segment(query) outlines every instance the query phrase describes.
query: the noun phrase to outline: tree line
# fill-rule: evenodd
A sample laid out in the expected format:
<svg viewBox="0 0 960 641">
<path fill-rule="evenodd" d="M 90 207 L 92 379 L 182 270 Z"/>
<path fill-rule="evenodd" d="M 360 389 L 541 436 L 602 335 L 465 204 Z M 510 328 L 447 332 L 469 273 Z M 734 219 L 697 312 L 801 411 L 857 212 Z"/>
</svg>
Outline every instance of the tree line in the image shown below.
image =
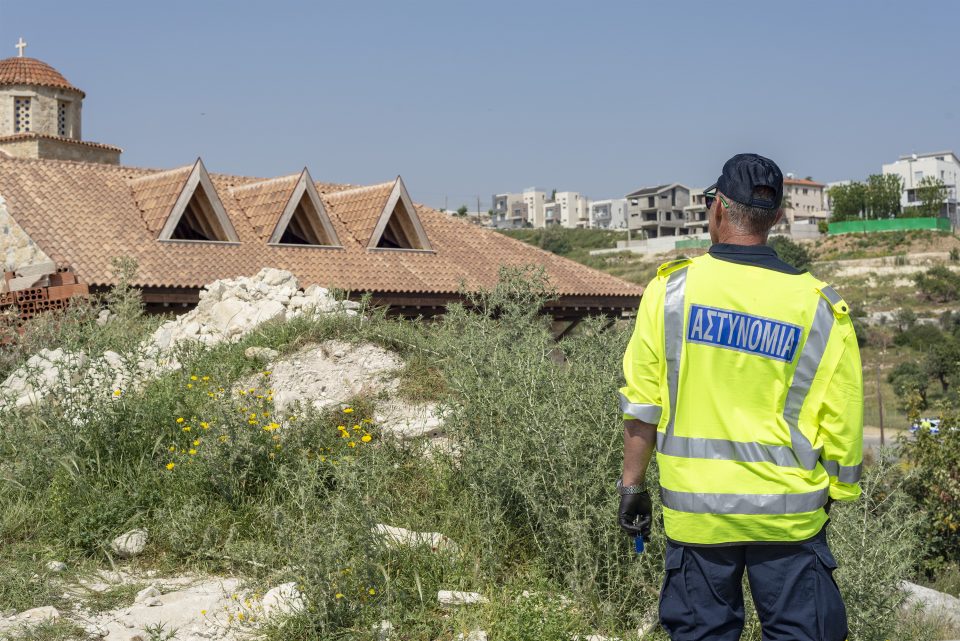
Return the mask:
<svg viewBox="0 0 960 641">
<path fill-rule="evenodd" d="M 831 200 L 832 210 L 831 220 L 836 222 L 861 218 L 867 219 L 938 216 L 947 193 L 946 185 L 938 178 L 927 176 L 920 180 L 915 190 L 917 205 L 905 209 L 901 208 L 901 195 L 903 188 L 903 182 L 900 176 L 895 174 L 872 174 L 865 182 L 853 181 L 848 184 L 831 187 L 828 192 Z"/>
</svg>

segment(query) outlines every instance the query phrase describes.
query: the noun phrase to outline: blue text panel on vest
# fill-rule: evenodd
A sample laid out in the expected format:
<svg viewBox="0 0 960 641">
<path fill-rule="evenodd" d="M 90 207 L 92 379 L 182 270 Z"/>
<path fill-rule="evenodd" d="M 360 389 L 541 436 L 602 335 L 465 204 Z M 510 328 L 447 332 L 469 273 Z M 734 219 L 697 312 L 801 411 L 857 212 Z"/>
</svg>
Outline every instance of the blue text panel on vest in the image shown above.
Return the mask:
<svg viewBox="0 0 960 641">
<path fill-rule="evenodd" d="M 797 350 L 802 334 L 802 327 L 780 321 L 735 311 L 715 308 L 693 304 L 690 308 L 688 322 L 687 341 L 707 345 L 739 351 L 786 362 L 792 362 Z"/>
</svg>

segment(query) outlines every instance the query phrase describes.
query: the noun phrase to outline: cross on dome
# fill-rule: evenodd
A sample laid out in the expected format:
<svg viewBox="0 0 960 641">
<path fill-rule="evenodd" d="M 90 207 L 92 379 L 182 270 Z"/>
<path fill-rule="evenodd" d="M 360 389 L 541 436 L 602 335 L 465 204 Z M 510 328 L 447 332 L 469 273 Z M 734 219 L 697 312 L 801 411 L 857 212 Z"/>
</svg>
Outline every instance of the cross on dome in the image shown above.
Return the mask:
<svg viewBox="0 0 960 641">
<path fill-rule="evenodd" d="M 16 43 L 15 48 L 18 48 L 18 57 L 23 57 L 23 52 L 27 44 L 22 37 L 20 37 L 17 44 Z"/>
</svg>

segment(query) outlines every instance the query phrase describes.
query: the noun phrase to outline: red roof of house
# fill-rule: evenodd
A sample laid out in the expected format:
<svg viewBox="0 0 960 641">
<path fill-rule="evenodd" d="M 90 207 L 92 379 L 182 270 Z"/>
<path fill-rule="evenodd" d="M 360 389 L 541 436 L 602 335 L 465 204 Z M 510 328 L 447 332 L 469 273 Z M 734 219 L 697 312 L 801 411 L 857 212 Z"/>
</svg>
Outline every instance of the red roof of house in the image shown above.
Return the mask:
<svg viewBox="0 0 960 641">
<path fill-rule="evenodd" d="M 786 185 L 807 186 L 812 187 L 817 187 L 821 188 L 825 186 L 824 184 L 820 183 L 810 180 L 805 179 L 785 178 L 783 182 Z"/>
</svg>

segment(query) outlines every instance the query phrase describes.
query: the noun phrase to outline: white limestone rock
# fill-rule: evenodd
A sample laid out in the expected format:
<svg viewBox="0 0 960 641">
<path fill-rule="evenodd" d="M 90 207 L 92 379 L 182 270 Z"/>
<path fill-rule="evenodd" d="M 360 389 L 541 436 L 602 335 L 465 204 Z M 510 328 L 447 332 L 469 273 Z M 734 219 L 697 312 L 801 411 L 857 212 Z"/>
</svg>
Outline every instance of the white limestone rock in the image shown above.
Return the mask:
<svg viewBox="0 0 960 641">
<path fill-rule="evenodd" d="M 111 550 L 121 558 L 131 558 L 139 554 L 145 549 L 148 539 L 148 532 L 143 529 L 134 529 L 123 534 L 114 539 L 111 544 Z"/>
<path fill-rule="evenodd" d="M 264 596 L 261 602 L 264 617 L 269 617 L 281 614 L 293 614 L 305 610 L 305 602 L 303 594 L 298 590 L 295 583 L 289 582 L 275 587 L 269 590 Z"/>
<path fill-rule="evenodd" d="M 48 621 L 59 619 L 61 616 L 60 612 L 53 606 L 44 606 L 21 612 L 16 618 L 17 622 L 21 623 L 36 624 Z"/>
<path fill-rule="evenodd" d="M 445 552 L 456 553 L 459 549 L 456 543 L 443 534 L 435 532 L 419 532 L 378 523 L 373 529 L 374 533 L 382 537 L 387 546 L 393 548 L 426 546 L 435 552 Z"/>
<path fill-rule="evenodd" d="M 929 618 L 936 619 L 944 622 L 947 626 L 960 628 L 960 598 L 928 588 L 903 580 L 900 585 L 906 596 L 902 608 L 908 611 L 918 608 L 922 609 L 925 615 Z"/>
<path fill-rule="evenodd" d="M 57 574 L 65 572 L 67 569 L 67 565 L 60 561 L 54 560 L 50 560 L 45 566 L 47 571 L 53 573 L 57 573 Z"/>
<path fill-rule="evenodd" d="M 247 348 L 244 352 L 245 357 L 252 360 L 256 360 L 257 359 L 269 362 L 278 357 L 279 353 L 277 350 L 266 347 L 256 346 L 252 346 Z"/>
<path fill-rule="evenodd" d="M 480 594 L 475 592 L 440 590 L 438 593 L 438 603 L 442 606 L 454 606 L 480 604 L 484 604 L 490 602 L 487 598 Z"/>
</svg>

